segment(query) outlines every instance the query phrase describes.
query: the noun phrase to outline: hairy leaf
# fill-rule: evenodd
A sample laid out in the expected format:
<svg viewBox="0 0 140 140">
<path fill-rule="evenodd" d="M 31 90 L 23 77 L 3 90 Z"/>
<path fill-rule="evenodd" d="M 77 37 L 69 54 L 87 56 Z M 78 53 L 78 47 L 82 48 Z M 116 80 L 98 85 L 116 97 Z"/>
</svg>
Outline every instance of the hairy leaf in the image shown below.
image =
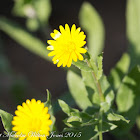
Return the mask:
<svg viewBox="0 0 140 140">
<path fill-rule="evenodd" d="M 108 79 L 111 84 L 113 89 L 114 89 L 114 90 L 116 93 L 119 88 L 122 82 L 122 80 L 127 73 L 129 69 L 130 61 L 130 56 L 126 53 L 124 53 L 121 58 L 116 65 L 111 71 L 109 76 Z"/>
<path fill-rule="evenodd" d="M 74 109 L 68 106 L 68 104 L 67 104 L 62 100 L 59 99 L 58 101 L 60 106 L 64 113 L 65 113 L 69 116 L 71 116 L 71 113 L 74 112 L 80 112 L 76 109 Z"/>
<path fill-rule="evenodd" d="M 84 2 L 82 6 L 79 14 L 80 24 L 82 27 L 87 33 L 87 45 L 91 54 L 94 59 L 95 61 L 96 59 L 96 57 L 103 51 L 104 37 L 104 28 L 101 18 L 95 9 L 90 3 L 86 2 Z"/>
<path fill-rule="evenodd" d="M 30 51 L 36 54 L 37 55 L 38 55 L 46 60 L 50 61 L 51 60 L 48 56 L 48 52 L 49 53 L 45 47 L 47 46 L 43 44 L 42 41 L 41 41 L 37 38 L 33 36 L 29 33 L 20 27 L 19 25 L 12 21 L 5 18 L 0 18 L 0 30 L 4 31 L 6 33 L 13 39 L 18 43 Z"/>
<path fill-rule="evenodd" d="M 140 64 L 140 36 L 140 25 L 139 27 L 140 23 L 140 0 L 128 0 L 127 3 L 127 10 L 126 14 L 127 24 L 127 35 L 129 43 L 129 52 L 131 59 L 130 69 L 131 68 L 133 68 L 136 64 Z"/>
<path fill-rule="evenodd" d="M 121 135 L 125 134 L 132 128 L 136 121 L 136 118 L 139 112 L 140 106 L 139 102 L 140 98 L 140 71 L 139 67 L 134 67 L 128 75 L 124 77 L 123 82 L 120 87 L 117 93 L 116 102 L 117 102 L 118 110 L 119 114 L 123 115 L 123 116 L 128 118 L 130 121 L 130 123 L 128 124 L 122 122 L 120 123 L 118 122 L 117 124 L 119 129 L 115 130 L 120 132 L 118 133 L 115 132 L 115 134 L 117 134 Z"/>
<path fill-rule="evenodd" d="M 13 116 L 10 114 L 0 109 L 0 116 L 2 120 L 3 125 L 6 131 L 10 133 L 11 131 L 12 133 L 12 126 L 11 121 L 13 120 Z"/>
<path fill-rule="evenodd" d="M 92 104 L 88 98 L 88 94 L 85 87 L 84 82 L 83 82 L 81 77 L 75 73 L 71 71 L 68 71 L 67 78 L 68 86 L 70 91 L 72 95 L 75 100 L 75 101 L 77 104 L 81 109 L 85 109 L 91 106 L 92 106 Z"/>
<path fill-rule="evenodd" d="M 75 62 L 73 60 L 73 65 L 74 65 L 81 70 L 86 71 L 90 71 L 88 72 L 93 71 L 92 68 L 89 67 L 86 62 L 82 61 L 77 60 L 79 61 Z"/>
<path fill-rule="evenodd" d="M 98 69 L 97 76 L 97 80 L 98 80 L 102 77 L 103 71 L 103 56 L 101 55 L 100 54 L 97 58 Z"/>
<path fill-rule="evenodd" d="M 129 120 L 127 120 L 121 115 L 113 113 L 109 113 L 107 117 L 109 121 L 120 121 L 121 120 L 126 122 L 129 123 Z"/>
</svg>

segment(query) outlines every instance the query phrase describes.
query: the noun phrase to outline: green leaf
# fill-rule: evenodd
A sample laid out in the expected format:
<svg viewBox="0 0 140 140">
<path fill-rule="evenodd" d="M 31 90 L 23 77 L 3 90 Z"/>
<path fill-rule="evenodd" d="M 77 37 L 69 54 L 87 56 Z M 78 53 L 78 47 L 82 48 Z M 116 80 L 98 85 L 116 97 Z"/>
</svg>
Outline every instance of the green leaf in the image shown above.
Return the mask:
<svg viewBox="0 0 140 140">
<path fill-rule="evenodd" d="M 43 44 L 42 41 L 41 41 L 37 38 L 33 36 L 29 33 L 27 32 L 23 29 L 17 24 L 12 21 L 9 20 L 5 18 L 0 18 L 0 30 L 4 31 L 6 33 L 13 39 L 18 43 L 30 51 L 36 54 L 37 55 L 38 55 L 46 60 L 50 61 L 51 60 L 48 56 L 48 52 L 49 53 L 46 48 L 46 45 Z"/>
<path fill-rule="evenodd" d="M 129 52 L 131 59 L 131 63 L 130 67 L 133 68 L 136 64 L 140 64 L 140 36 L 140 25 L 139 27 L 140 23 L 140 1 L 138 0 L 128 0 L 127 3 L 127 10 L 126 14 L 127 22 L 127 35 L 129 43 Z"/>
<path fill-rule="evenodd" d="M 103 126 L 102 131 L 104 132 L 108 132 L 117 128 L 117 126 L 115 124 L 103 121 L 102 126 Z"/>
<path fill-rule="evenodd" d="M 0 109 L 0 116 L 2 120 L 3 125 L 6 131 L 8 132 L 12 132 L 12 126 L 11 121 L 13 120 L 13 116 L 10 114 Z"/>
<path fill-rule="evenodd" d="M 82 61 L 77 60 L 79 61 L 75 62 L 74 61 L 71 63 L 81 70 L 91 72 L 89 71 L 93 71 L 87 64 L 86 62 Z"/>
<path fill-rule="evenodd" d="M 66 104 L 70 104 L 68 105 L 72 107 L 75 106 L 76 102 L 75 104 L 74 98 L 73 100 L 71 93 L 70 95 L 70 92 L 66 91 L 68 92 L 65 92 L 59 97 L 58 98 L 66 102 L 68 103 Z M 55 114 L 59 112 L 61 109 L 58 103 L 58 102 L 57 98 L 55 101 L 53 101 L 52 105 L 53 103 L 53 109 L 55 113 Z"/>
<path fill-rule="evenodd" d="M 58 101 L 60 106 L 64 113 L 65 113 L 69 116 L 70 116 L 72 112 L 80 112 L 76 109 L 70 108 L 64 101 L 59 99 Z"/>
<path fill-rule="evenodd" d="M 96 82 L 94 78 L 93 79 L 93 74 L 91 72 L 87 72 L 83 71 L 81 72 L 82 74 L 83 80 L 85 84 L 88 95 L 88 96 L 90 100 L 93 104 L 93 105 L 98 106 L 100 106 L 100 101 L 99 94 L 97 88 Z M 106 101 L 109 107 L 110 107 L 114 99 L 114 94 L 113 90 L 112 90 L 110 85 L 106 77 L 106 76 L 103 75 L 100 80 L 100 83 L 102 91 L 105 97 L 105 103 Z"/>
<path fill-rule="evenodd" d="M 32 19 L 34 19 L 35 24 L 37 20 L 38 23 L 36 24 L 46 25 L 46 23 L 47 23 L 51 13 L 51 4 L 50 0 L 27 0 L 29 1 L 21 0 L 17 0 L 19 1 L 15 1 L 15 4 L 13 10 L 14 15 L 22 17 L 27 17 L 28 19 L 27 22 L 29 22 L 28 20 L 33 21 Z M 34 29 L 30 26 L 29 25 L 30 29 Z M 32 23 L 33 25 L 33 22 Z"/>
<path fill-rule="evenodd" d="M 98 140 L 98 137 L 99 133 L 97 133 L 97 134 L 90 138 L 90 140 Z"/>
<path fill-rule="evenodd" d="M 115 131 L 119 131 L 119 134 L 115 132 L 115 134 L 122 135 L 128 133 L 128 131 L 132 128 L 136 121 L 136 118 L 139 112 L 140 106 L 139 102 L 140 98 L 140 71 L 139 67 L 134 67 L 128 75 L 124 77 L 123 82 L 120 87 L 117 93 L 116 101 L 118 108 L 118 113 L 125 117 L 129 117 L 128 118 L 130 121 L 130 123 L 128 124 L 121 122 L 120 124 L 119 122 L 117 123 L 119 130 L 118 129 Z"/>
<path fill-rule="evenodd" d="M 75 138 L 74 136 L 72 137 L 64 137 L 61 139 L 66 140 L 76 140 L 74 139 L 78 140 L 76 139 L 83 140 L 89 140 L 89 139 L 97 134 L 98 133 L 94 131 L 94 126 L 85 126 L 81 128 L 75 128 L 77 129 L 71 128 L 65 128 L 65 132 L 64 133 L 65 135 L 63 136 L 68 136 L 68 134 L 74 133 L 75 134 Z"/>
<path fill-rule="evenodd" d="M 112 84 L 112 88 L 113 88 L 116 93 L 119 88 L 122 82 L 122 80 L 128 71 L 129 70 L 130 60 L 130 56 L 126 53 L 124 53 L 121 58 L 113 69 L 112 69 L 108 78 L 109 82 Z"/>
<path fill-rule="evenodd" d="M 69 118 L 64 120 L 65 124 L 69 127 L 78 128 L 78 129 L 82 129 L 82 127 L 90 126 L 94 126 L 98 124 L 98 123 L 97 119 L 93 118 L 95 119 L 91 119 L 91 120 L 84 123 L 82 122 L 82 118 L 81 118 L 77 116 L 70 116 Z"/>
<path fill-rule="evenodd" d="M 103 55 L 102 54 L 98 56 L 97 59 L 98 68 L 97 75 L 97 80 L 98 80 L 102 77 L 103 71 L 103 63 L 102 65 L 103 61 Z"/>
<path fill-rule="evenodd" d="M 103 75 L 100 80 L 101 86 L 102 91 L 105 97 L 105 101 L 111 106 L 112 102 L 113 103 L 115 95 L 114 97 L 114 93 L 109 82 L 108 81 L 106 76 L 104 75 Z"/>
<path fill-rule="evenodd" d="M 134 105 L 136 103 L 135 100 L 137 101 L 137 97 L 139 97 L 140 95 L 140 86 L 139 88 L 140 82 L 140 72 L 138 68 L 139 67 L 135 67 L 128 75 L 124 77 L 123 82 L 120 87 L 117 93 L 116 101 L 117 103 L 119 113 L 120 112 L 126 112 L 130 110 Z"/>
<path fill-rule="evenodd" d="M 75 73 L 71 71 L 68 71 L 67 76 L 67 80 L 69 89 L 72 95 L 75 100 L 75 101 L 77 104 L 81 109 L 85 109 L 91 106 L 92 106 L 92 104 L 88 98 L 88 94 L 85 87 L 84 82 L 83 82 L 81 77 Z"/>
<path fill-rule="evenodd" d="M 110 106 L 107 102 L 103 102 L 99 105 L 101 106 L 101 111 L 107 112 L 110 108 Z"/>
<path fill-rule="evenodd" d="M 80 24 L 82 27 L 87 33 L 87 43 L 88 43 L 87 45 L 89 49 L 89 50 L 92 55 L 95 61 L 96 59 L 96 57 L 103 51 L 104 39 L 104 28 L 101 18 L 95 9 L 90 3 L 86 2 L 84 2 L 81 8 L 79 15 Z"/>
<path fill-rule="evenodd" d="M 81 119 L 77 116 L 70 116 L 67 120 L 67 122 L 71 122 L 76 121 L 81 122 Z"/>
<path fill-rule="evenodd" d="M 17 0 L 19 1 L 15 1 L 13 9 L 12 10 L 14 11 L 12 11 L 14 15 L 24 17 L 25 16 L 24 9 L 25 8 L 24 5 L 26 5 L 24 4 L 29 5 L 30 0 L 29 2 L 28 0 L 28 3 L 24 3 L 26 2 L 23 0 Z"/>
<path fill-rule="evenodd" d="M 103 75 L 100 80 L 100 82 L 103 95 L 104 93 L 105 101 L 100 104 L 101 108 L 101 111 L 102 109 L 105 113 L 106 112 L 110 109 L 112 104 L 114 100 L 114 96 L 115 98 L 114 93 L 105 75 Z"/>
<path fill-rule="evenodd" d="M 46 25 L 46 23 L 47 23 L 51 13 L 51 1 L 49 0 L 34 0 L 36 1 L 33 0 L 33 5 L 35 9 L 37 17 L 42 25 Z"/>
<path fill-rule="evenodd" d="M 85 112 L 73 112 L 72 111 L 71 116 L 77 116 L 81 119 L 82 123 L 86 123 L 92 120 L 94 118 L 93 114 L 92 116 Z"/>
<path fill-rule="evenodd" d="M 56 120 L 54 116 L 54 113 L 53 108 L 51 102 L 51 95 L 48 89 L 46 90 L 47 92 L 47 100 L 44 104 L 45 107 L 48 107 L 48 113 L 49 113 L 51 117 L 50 118 L 52 121 L 53 122 L 51 126 L 50 125 L 50 130 L 53 131 L 54 129 L 55 122 Z"/>
<path fill-rule="evenodd" d="M 81 120 L 80 122 L 81 119 L 77 116 L 70 116 L 70 117 L 64 120 L 64 122 L 68 127 L 72 127 L 77 128 L 75 127 L 79 128 L 81 124 Z"/>
<path fill-rule="evenodd" d="M 98 71 L 98 68 L 95 61 L 91 58 L 89 61 L 92 68 L 95 74 L 97 75 Z"/>
<path fill-rule="evenodd" d="M 51 95 L 48 89 L 46 90 L 47 92 L 47 100 L 44 104 L 44 106 L 49 108 L 50 110 L 51 106 Z"/>
<path fill-rule="evenodd" d="M 96 85 L 96 83 L 91 72 L 89 72 L 81 71 L 82 77 L 88 94 L 88 97 L 95 107 L 99 107 L 100 105 L 100 100 L 98 92 Z"/>
<path fill-rule="evenodd" d="M 79 127 L 77 128 L 81 127 L 88 126 L 92 125 L 90 126 L 97 124 L 98 122 L 96 118 L 92 115 L 92 116 L 84 112 L 74 111 L 76 112 L 70 112 L 69 118 L 65 119 L 65 121 L 64 121 L 67 126 L 72 127 Z"/>
<path fill-rule="evenodd" d="M 26 24 L 27 28 L 31 31 L 35 31 L 39 28 L 39 24 L 37 19 L 35 18 L 29 18 L 28 20 L 27 18 Z"/>
<path fill-rule="evenodd" d="M 120 121 L 121 120 L 126 122 L 129 123 L 130 121 L 125 119 L 122 115 L 117 114 L 113 113 L 109 113 L 107 116 L 107 119 L 110 121 Z"/>
<path fill-rule="evenodd" d="M 48 114 L 49 113 L 51 117 L 50 118 L 52 121 L 52 125 L 50 127 L 50 131 L 54 131 L 55 129 L 55 125 L 56 119 L 54 115 L 53 106 L 50 110 L 49 108 Z"/>
<path fill-rule="evenodd" d="M 8 140 L 18 140 L 15 138 L 11 137 L 10 136 Z"/>
<path fill-rule="evenodd" d="M 108 132 L 115 129 L 116 128 L 118 127 L 114 124 L 106 121 L 103 121 L 102 124 L 102 131 L 103 133 Z M 95 126 L 95 130 L 94 131 L 98 132 L 99 130 L 98 125 L 99 127 L 99 124 Z"/>
<path fill-rule="evenodd" d="M 75 120 L 81 122 L 81 124 L 79 124 L 79 128 L 80 127 L 96 124 L 94 123 L 97 123 L 97 121 L 94 116 L 93 114 L 92 116 L 85 112 L 71 112 L 71 116 L 69 117 L 74 117 L 78 120 Z"/>
<path fill-rule="evenodd" d="M 92 125 L 90 126 L 97 124 L 98 121 L 97 120 L 92 114 L 92 116 L 84 112 L 79 112 L 79 110 L 71 108 L 63 101 L 61 100 L 59 100 L 59 103 L 63 111 L 64 112 L 69 116 L 68 118 L 64 120 L 64 123 L 69 127 L 71 127 L 76 128 L 76 127 L 80 129 L 81 126 L 81 128 L 85 126 L 89 126 Z"/>
</svg>

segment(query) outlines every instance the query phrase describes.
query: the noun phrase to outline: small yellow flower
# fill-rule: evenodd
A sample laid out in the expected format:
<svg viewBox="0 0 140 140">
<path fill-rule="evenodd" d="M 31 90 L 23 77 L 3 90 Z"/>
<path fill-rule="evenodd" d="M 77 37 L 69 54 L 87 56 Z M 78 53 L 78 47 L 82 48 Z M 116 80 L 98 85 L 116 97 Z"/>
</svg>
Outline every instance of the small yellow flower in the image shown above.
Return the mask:
<svg viewBox="0 0 140 140">
<path fill-rule="evenodd" d="M 87 50 L 85 48 L 81 48 L 86 44 L 86 41 L 84 41 L 86 37 L 86 36 L 82 30 L 80 33 L 80 27 L 76 29 L 76 28 L 75 24 L 72 25 L 71 32 L 68 24 L 65 24 L 65 30 L 62 25 L 59 26 L 60 30 L 60 33 L 59 31 L 55 29 L 53 33 L 50 34 L 51 36 L 54 40 L 48 40 L 47 42 L 50 46 L 47 47 L 48 50 L 52 50 L 51 51 L 48 55 L 49 56 L 54 56 L 52 60 L 55 65 L 57 62 L 57 67 L 60 67 L 62 64 L 64 68 L 65 66 L 70 67 L 72 63 L 72 60 L 77 61 L 77 59 L 82 60 L 83 60 L 83 55 L 82 57 L 81 53 L 86 53 Z"/>
<path fill-rule="evenodd" d="M 36 101 L 35 99 L 30 100 L 26 100 L 26 104 L 24 101 L 22 105 L 23 106 L 17 106 L 17 110 L 15 112 L 16 116 L 13 117 L 12 125 L 15 126 L 11 129 L 16 132 L 15 137 L 19 138 L 19 140 L 39 140 L 39 137 L 42 140 L 46 140 L 47 138 L 45 137 L 49 136 L 50 127 L 49 127 L 52 123 L 52 121 L 48 118 L 50 118 L 50 114 L 48 114 L 48 108 L 46 107 L 44 107 L 44 102 L 43 104 L 40 100 Z"/>
</svg>

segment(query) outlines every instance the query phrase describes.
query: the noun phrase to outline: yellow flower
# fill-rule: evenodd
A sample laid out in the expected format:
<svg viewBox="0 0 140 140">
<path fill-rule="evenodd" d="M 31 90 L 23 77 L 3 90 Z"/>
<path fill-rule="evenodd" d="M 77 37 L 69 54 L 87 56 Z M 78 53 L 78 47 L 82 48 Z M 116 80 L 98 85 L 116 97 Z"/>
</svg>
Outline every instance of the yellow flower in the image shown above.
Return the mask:
<svg viewBox="0 0 140 140">
<path fill-rule="evenodd" d="M 76 28 L 75 24 L 72 25 L 71 32 L 68 24 L 65 24 L 65 30 L 62 25 L 59 26 L 60 30 L 60 33 L 59 31 L 55 29 L 53 33 L 50 34 L 51 36 L 54 40 L 48 40 L 47 42 L 50 46 L 47 47 L 48 50 L 52 50 L 51 51 L 48 55 L 49 56 L 54 56 L 52 60 L 55 65 L 57 62 L 57 67 L 60 67 L 62 64 L 64 68 L 65 66 L 70 67 L 72 63 L 72 60 L 77 61 L 77 59 L 82 60 L 83 60 L 83 55 L 82 57 L 81 53 L 86 53 L 87 50 L 85 48 L 81 48 L 86 44 L 86 41 L 84 41 L 86 37 L 86 36 L 82 30 L 80 33 L 80 27 L 76 29 Z"/>
<path fill-rule="evenodd" d="M 15 126 L 11 129 L 16 132 L 15 137 L 19 138 L 19 140 L 25 140 L 26 137 L 26 140 L 39 140 L 39 137 L 42 140 L 46 140 L 47 138 L 45 137 L 50 135 L 49 134 L 50 127 L 49 127 L 52 123 L 52 121 L 48 118 L 50 118 L 50 114 L 48 114 L 48 108 L 46 107 L 44 107 L 44 102 L 43 104 L 40 100 L 36 101 L 35 99 L 30 100 L 26 100 L 26 104 L 24 101 L 22 105 L 23 106 L 17 106 L 17 110 L 15 112 L 16 116 L 13 117 L 12 125 Z"/>
</svg>

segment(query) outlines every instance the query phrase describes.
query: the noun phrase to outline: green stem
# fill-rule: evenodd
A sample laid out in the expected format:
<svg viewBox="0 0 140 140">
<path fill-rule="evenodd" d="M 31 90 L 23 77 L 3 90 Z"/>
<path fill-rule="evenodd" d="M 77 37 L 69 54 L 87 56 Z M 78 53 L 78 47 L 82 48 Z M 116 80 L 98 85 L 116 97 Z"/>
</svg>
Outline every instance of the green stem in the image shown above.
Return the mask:
<svg viewBox="0 0 140 140">
<path fill-rule="evenodd" d="M 104 96 L 102 92 L 101 86 L 99 81 L 97 80 L 96 75 L 94 72 L 95 71 L 92 71 L 92 75 L 95 81 L 97 89 L 98 89 L 98 92 L 100 97 L 100 101 L 103 102 L 105 101 Z M 91 61 L 87 61 L 88 66 L 94 70 L 91 65 L 90 62 Z"/>
<path fill-rule="evenodd" d="M 93 69 L 92 74 L 93 77 L 95 81 L 97 89 L 98 89 L 98 91 L 100 98 L 100 102 L 102 102 L 100 103 L 105 102 L 104 96 L 102 92 L 101 86 L 99 80 L 98 80 L 94 71 L 94 69 L 91 64 L 90 61 L 87 61 L 88 66 L 92 68 Z M 102 112 L 100 109 L 99 116 L 99 140 L 103 140 L 102 129 Z"/>
<path fill-rule="evenodd" d="M 100 98 L 100 101 L 103 102 L 105 101 L 104 96 L 102 92 L 101 86 L 99 81 L 98 81 L 94 72 L 92 72 L 92 74 L 96 84 L 96 88 L 97 87 Z"/>
<path fill-rule="evenodd" d="M 99 140 L 103 140 L 102 129 L 102 111 L 100 111 L 99 118 Z"/>
</svg>

